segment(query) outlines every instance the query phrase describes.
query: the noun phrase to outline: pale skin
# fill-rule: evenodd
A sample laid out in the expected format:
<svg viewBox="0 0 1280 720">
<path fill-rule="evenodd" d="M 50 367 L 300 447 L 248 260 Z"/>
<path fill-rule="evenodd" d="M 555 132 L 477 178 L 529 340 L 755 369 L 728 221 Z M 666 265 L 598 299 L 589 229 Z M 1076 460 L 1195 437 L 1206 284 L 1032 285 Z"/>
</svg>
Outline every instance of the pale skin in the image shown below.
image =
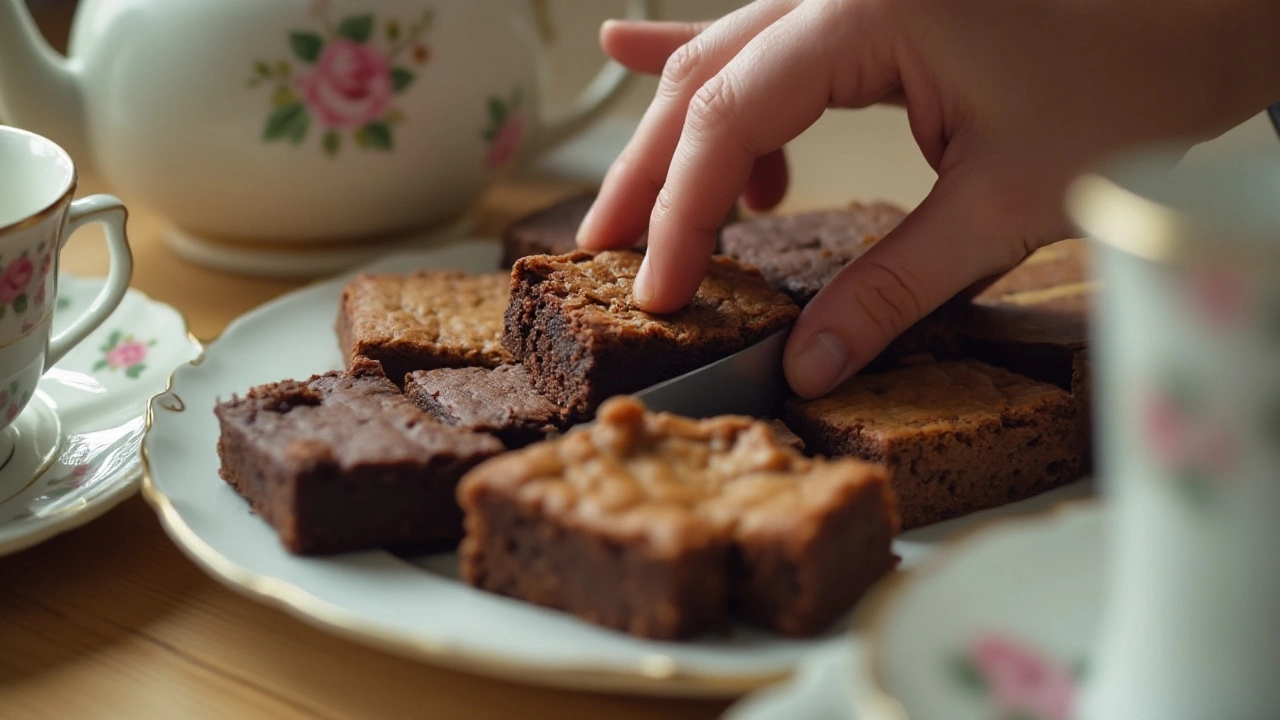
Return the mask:
<svg viewBox="0 0 1280 720">
<path fill-rule="evenodd" d="M 821 396 L 857 371 L 912 323 L 976 282 L 1006 269 L 1040 246 L 1073 235 L 1062 208 L 1063 192 L 1072 178 L 1097 158 L 1133 144 L 1159 141 L 1189 144 L 1216 136 L 1280 99 L 1280 3 L 1273 0 L 758 0 L 712 23 L 608 21 L 600 31 L 607 54 L 637 72 L 661 74 L 660 87 L 634 135 L 603 181 L 598 200 L 579 230 L 578 243 L 589 249 L 622 248 L 649 229 L 649 249 L 635 284 L 634 301 L 655 314 L 674 311 L 689 302 L 703 276 L 721 220 L 739 198 L 753 210 L 771 209 L 783 199 L 788 179 L 782 148 L 831 108 L 860 108 L 884 102 L 904 106 L 918 148 L 939 176 L 930 193 L 897 229 L 843 271 L 806 308 L 792 331 L 784 359 L 788 382 L 801 397 Z"/>
</svg>

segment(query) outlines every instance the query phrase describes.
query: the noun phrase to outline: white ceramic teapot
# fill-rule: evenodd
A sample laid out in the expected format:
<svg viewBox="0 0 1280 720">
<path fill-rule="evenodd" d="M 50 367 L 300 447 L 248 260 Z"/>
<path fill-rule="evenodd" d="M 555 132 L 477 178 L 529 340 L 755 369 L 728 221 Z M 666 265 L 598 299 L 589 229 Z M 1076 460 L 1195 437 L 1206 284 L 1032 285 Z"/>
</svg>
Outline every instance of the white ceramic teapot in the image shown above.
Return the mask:
<svg viewBox="0 0 1280 720">
<path fill-rule="evenodd" d="M 544 122 L 538 111 L 543 61 L 538 19 L 542 4 L 532 0 L 81 0 L 64 59 L 43 41 L 21 0 L 0 0 L 0 119 L 50 137 L 131 204 L 155 210 L 178 228 L 188 257 L 243 270 L 259 269 L 263 259 L 230 251 L 369 244 L 371 238 L 448 225 L 461 217 L 497 175 L 521 156 L 554 146 L 593 119 L 620 90 L 627 75 L 619 65 L 607 64 L 565 118 Z M 648 17 L 648 0 L 628 0 L 630 16 Z M 277 261 L 267 272 L 289 271 Z"/>
</svg>

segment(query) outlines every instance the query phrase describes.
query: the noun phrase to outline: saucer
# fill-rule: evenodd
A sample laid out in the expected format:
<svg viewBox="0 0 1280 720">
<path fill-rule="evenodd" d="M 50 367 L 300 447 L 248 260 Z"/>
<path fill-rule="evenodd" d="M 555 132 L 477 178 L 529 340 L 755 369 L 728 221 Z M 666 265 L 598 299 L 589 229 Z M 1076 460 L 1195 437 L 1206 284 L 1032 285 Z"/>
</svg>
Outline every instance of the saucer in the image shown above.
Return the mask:
<svg viewBox="0 0 1280 720">
<path fill-rule="evenodd" d="M 16 447 L 0 473 L 0 556 L 13 553 L 92 520 L 134 493 L 141 477 L 139 453 L 148 399 L 165 389 L 172 370 L 199 355 L 202 346 L 188 333 L 185 320 L 176 310 L 130 289 L 116 311 L 96 330 L 43 376 L 30 402 L 14 422 L 10 432 Z M 65 273 L 60 276 L 53 325 L 54 333 L 59 332 L 84 311 L 103 285 L 100 278 L 76 278 Z"/>
<path fill-rule="evenodd" d="M 1105 506 L 1094 500 L 1067 502 L 1039 516 L 998 521 L 955 542 L 913 570 L 881 585 L 859 610 L 854 625 L 861 633 L 866 652 L 854 655 L 852 693 L 858 720 L 1070 720 L 1074 710 L 1100 614 L 1103 582 L 1103 556 L 1109 534 Z"/>
</svg>

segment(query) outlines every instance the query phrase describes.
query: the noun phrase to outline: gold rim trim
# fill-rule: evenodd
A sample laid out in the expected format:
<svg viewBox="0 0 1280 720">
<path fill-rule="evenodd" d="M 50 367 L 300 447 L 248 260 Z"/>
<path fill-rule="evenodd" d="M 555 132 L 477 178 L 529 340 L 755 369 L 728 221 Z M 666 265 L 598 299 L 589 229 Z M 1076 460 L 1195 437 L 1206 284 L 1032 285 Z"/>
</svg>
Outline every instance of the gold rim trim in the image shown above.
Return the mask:
<svg viewBox="0 0 1280 720">
<path fill-rule="evenodd" d="M 0 227 L 0 235 L 13 231 L 24 230 L 39 224 L 53 216 L 62 208 L 69 204 L 75 192 L 78 182 L 78 172 L 74 162 L 67 151 L 52 140 L 23 129 L 11 126 L 1 126 L 5 132 L 13 132 L 43 141 L 55 147 L 66 159 L 72 170 L 67 188 L 52 202 L 35 213 Z"/>
<path fill-rule="evenodd" d="M 17 336 L 10 340 L 0 344 L 0 351 L 24 340 L 30 335 L 40 329 L 46 322 L 51 320 L 53 315 L 52 309 L 26 330 L 22 332 Z"/>
<path fill-rule="evenodd" d="M 910 720 L 903 703 L 887 689 L 882 643 L 883 629 L 892 609 L 905 592 L 925 578 L 935 574 L 976 543 L 1002 531 L 1058 521 L 1078 510 L 1102 507 L 1101 497 L 1095 496 L 1064 499 L 1045 509 L 1017 516 L 992 518 L 964 531 L 933 552 L 913 569 L 898 571 L 876 585 L 860 603 L 855 611 L 852 624 L 852 635 L 861 638 L 864 650 L 865 684 L 855 702 L 855 709 L 864 720 Z"/>
<path fill-rule="evenodd" d="M 160 519 L 167 534 L 189 558 L 222 584 L 244 595 L 287 612 L 305 622 L 349 640 L 404 657 L 431 662 L 442 667 L 533 685 L 594 692 L 631 693 L 650 696 L 729 699 L 792 677 L 794 669 L 774 672 L 725 674 L 681 671 L 672 657 L 658 653 L 645 656 L 630 668 L 604 669 L 589 666 L 561 665 L 551 669 L 532 661 L 514 660 L 507 656 L 461 648 L 439 639 L 420 635 L 410 638 L 381 630 L 289 582 L 246 569 L 223 556 L 192 530 L 170 499 L 154 482 L 148 447 L 153 428 L 156 402 L 172 392 L 176 375 L 187 367 L 200 367 L 210 350 L 225 334 L 230 325 L 203 345 L 196 358 L 178 366 L 170 375 L 164 390 L 152 396 L 146 404 L 143 436 L 140 444 L 141 494 Z M 267 302 L 274 302 L 314 286 L 336 280 L 340 275 L 317 279 Z M 248 312 L 260 310 L 266 303 Z M 160 407 L 167 412 L 180 412 Z"/>
<path fill-rule="evenodd" d="M 1265 242 L 1234 242 L 1236 251 L 1257 261 L 1280 264 L 1280 254 L 1275 251 L 1274 236 L 1258 227 L 1224 227 L 1145 197 L 1100 172 L 1094 172 L 1078 178 L 1068 187 L 1065 204 L 1070 218 L 1096 242 L 1136 257 L 1163 264 L 1180 264 L 1221 251 L 1221 246 L 1204 242 L 1206 237 L 1234 236 L 1244 238 L 1262 238 Z"/>
</svg>

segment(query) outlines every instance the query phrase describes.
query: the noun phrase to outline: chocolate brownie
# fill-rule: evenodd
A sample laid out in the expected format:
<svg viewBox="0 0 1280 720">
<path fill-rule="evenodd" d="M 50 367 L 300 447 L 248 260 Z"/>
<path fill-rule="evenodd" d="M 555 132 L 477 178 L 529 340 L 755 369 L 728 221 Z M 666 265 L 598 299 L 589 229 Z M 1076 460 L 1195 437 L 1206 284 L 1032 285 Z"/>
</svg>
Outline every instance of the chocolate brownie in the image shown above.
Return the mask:
<svg viewBox="0 0 1280 720">
<path fill-rule="evenodd" d="M 727 226 L 722 233 L 721 244 L 723 254 L 758 268 L 770 283 L 803 307 L 847 265 L 865 253 L 872 245 L 897 226 L 907 213 L 898 205 L 882 202 L 866 204 L 854 202 L 844 208 L 814 211 L 785 215 L 762 215 Z M 962 341 L 953 319 L 955 303 L 950 303 L 923 318 L 901 334 L 867 367 L 871 370 L 892 366 L 902 357 L 925 352 L 938 357 L 953 357 L 961 354 Z"/>
<path fill-rule="evenodd" d="M 905 210 L 893 204 L 878 202 L 869 204 L 851 203 L 847 208 L 813 211 L 787 215 L 761 215 L 729 225 L 722 231 L 721 244 L 723 254 L 759 268 L 773 286 L 788 295 L 803 307 L 846 265 L 860 256 L 873 244 L 897 226 L 906 215 Z"/>
<path fill-rule="evenodd" d="M 988 362 L 1062 387 L 1087 400 L 1088 376 L 1087 346 L 1089 309 L 1095 287 L 1088 274 L 1088 247 L 1083 241 L 1069 240 L 1048 246 L 1038 251 L 976 296 L 962 314 L 960 323 L 968 354 Z"/>
<path fill-rule="evenodd" d="M 574 196 L 524 217 L 511 224 L 503 234 L 503 267 L 511 267 L 519 258 L 531 255 L 559 255 L 577 250 L 576 237 L 579 226 L 597 196 L 593 191 Z M 642 252 L 647 248 L 647 233 L 642 235 L 632 249 Z M 726 219 L 726 223 L 736 221 L 739 215 L 736 206 Z"/>
<path fill-rule="evenodd" d="M 695 420 L 646 411 L 635 399 L 620 396 L 602 405 L 596 424 L 495 459 L 469 472 L 459 486 L 459 501 L 466 513 L 466 536 L 460 548 L 462 577 L 477 587 L 574 613 L 585 620 L 645 637 L 682 638 L 725 627 L 731 614 L 783 634 L 817 634 L 853 605 L 867 587 L 897 563 L 889 547 L 898 523 L 885 469 L 854 460 L 812 461 L 779 444 L 768 424 L 737 416 Z"/>
<path fill-rule="evenodd" d="M 812 451 L 829 456 L 853 456 L 888 466 L 905 528 L 921 526 L 1022 499 L 1077 479 L 1082 475 L 1088 439 L 1078 403 L 1063 389 L 973 360 L 960 360 L 912 365 L 878 373 L 856 375 L 828 396 L 815 400 L 788 400 L 782 416 Z"/>
<path fill-rule="evenodd" d="M 381 362 L 389 378 L 400 386 L 406 374 L 415 370 L 442 367 L 480 366 L 494 367 L 512 362 L 512 358 L 501 343 L 502 318 L 508 302 L 510 279 L 506 273 L 472 275 L 455 271 L 419 271 L 405 274 L 363 274 L 351 281 L 343 290 L 336 330 L 348 365 L 356 357 L 363 356 Z"/>
<path fill-rule="evenodd" d="M 405 395 L 429 414 L 449 425 L 496 435 L 509 448 L 514 449 L 543 439 L 564 429 L 568 420 L 566 411 L 552 403 L 535 390 L 524 367 L 520 365 L 509 365 L 496 368 L 449 368 L 413 372 L 406 378 Z"/>
<path fill-rule="evenodd" d="M 245 397 L 219 403 L 214 410 L 222 428 L 218 443 L 222 478 L 236 489 L 278 533 L 284 546 L 296 554 L 321 554 L 382 547 L 410 547 L 439 543 L 454 543 L 460 538 L 462 517 L 454 496 L 458 478 L 475 464 L 502 451 L 502 445 L 491 436 L 466 432 L 434 421 L 406 399 L 384 375 L 376 362 L 359 357 L 349 370 L 316 375 L 306 381 L 285 381 L 252 388 Z"/>
<path fill-rule="evenodd" d="M 560 256 L 532 256 L 520 259 L 512 270 L 512 295 L 505 319 L 504 344 L 527 368 L 536 388 L 556 404 L 576 415 L 588 414 L 608 397 L 636 391 L 732 354 L 787 326 L 800 312 L 788 297 L 772 289 L 758 272 L 726 257 L 712 257 L 707 274 L 691 302 L 683 309 L 661 317 L 636 309 L 632 303 L 632 285 L 643 256 L 631 251 L 606 251 L 596 255 L 580 251 Z"/>
</svg>

